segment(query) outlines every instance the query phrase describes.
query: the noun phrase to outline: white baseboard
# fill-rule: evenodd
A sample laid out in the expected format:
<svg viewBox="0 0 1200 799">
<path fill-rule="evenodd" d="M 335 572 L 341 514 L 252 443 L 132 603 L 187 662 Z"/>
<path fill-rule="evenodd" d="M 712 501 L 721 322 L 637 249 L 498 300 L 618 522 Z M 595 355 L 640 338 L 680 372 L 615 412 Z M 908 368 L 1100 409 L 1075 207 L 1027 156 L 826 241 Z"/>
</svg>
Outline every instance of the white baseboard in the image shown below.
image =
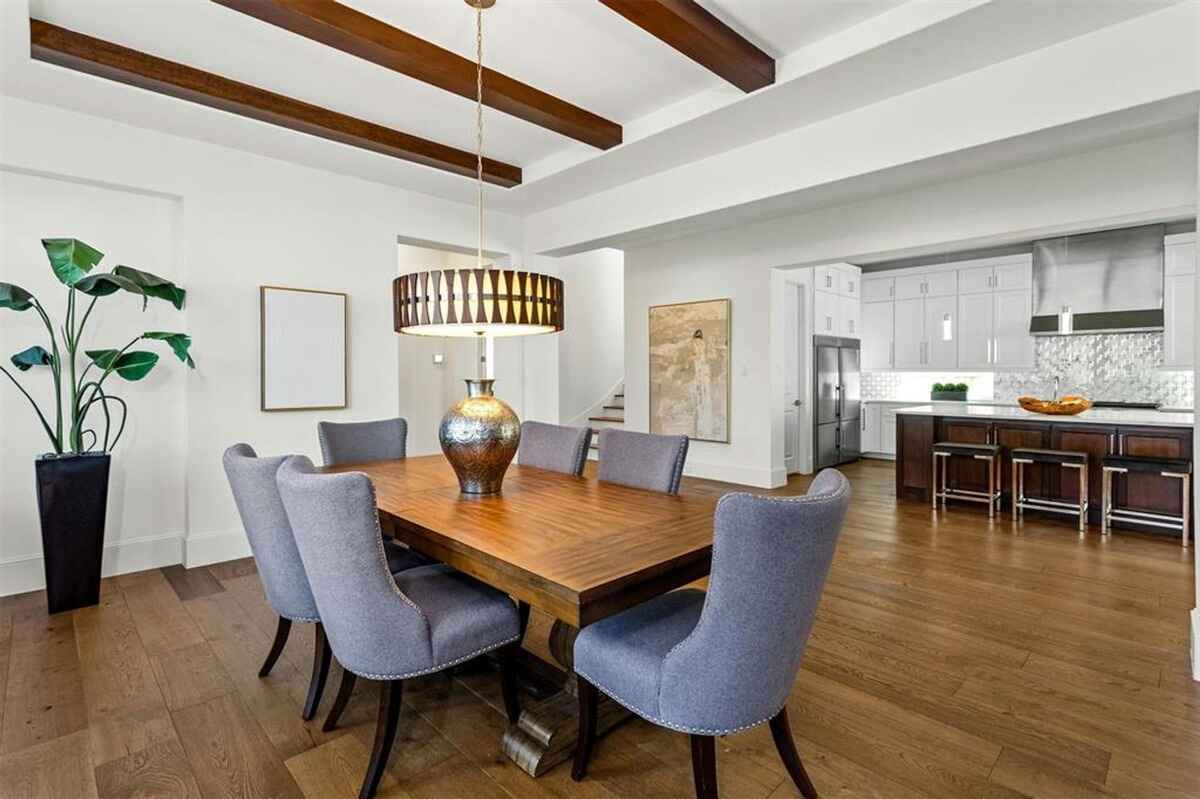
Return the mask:
<svg viewBox="0 0 1200 799">
<path fill-rule="evenodd" d="M 182 537 L 179 533 L 126 539 L 108 544 L 104 548 L 102 564 L 102 576 L 106 577 L 181 563 Z M 0 560 L 0 596 L 45 589 L 44 559 L 41 554 Z"/>
<path fill-rule="evenodd" d="M 211 533 L 189 537 L 184 543 L 182 563 L 187 569 L 252 556 L 248 541 L 243 530 L 238 529 L 233 531 Z"/>
<path fill-rule="evenodd" d="M 685 465 L 684 474 L 689 476 L 726 482 L 764 489 L 782 486 L 786 483 L 786 474 L 783 468 L 767 469 L 689 460 Z"/>
<path fill-rule="evenodd" d="M 1190 612 L 1191 624 L 1191 659 L 1193 679 L 1200 682 L 1200 608 L 1195 608 Z"/>
</svg>

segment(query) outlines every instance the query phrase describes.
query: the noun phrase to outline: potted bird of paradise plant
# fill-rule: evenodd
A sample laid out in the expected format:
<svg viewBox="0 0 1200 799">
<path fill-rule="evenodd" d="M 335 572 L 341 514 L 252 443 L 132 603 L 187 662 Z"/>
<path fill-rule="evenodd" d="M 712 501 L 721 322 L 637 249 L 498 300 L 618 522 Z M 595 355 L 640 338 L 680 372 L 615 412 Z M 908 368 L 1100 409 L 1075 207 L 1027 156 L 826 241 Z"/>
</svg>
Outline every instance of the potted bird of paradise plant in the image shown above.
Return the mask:
<svg viewBox="0 0 1200 799">
<path fill-rule="evenodd" d="M 85 330 L 99 299 L 121 292 L 140 296 L 144 312 L 150 299 L 167 301 L 178 310 L 183 308 L 186 291 L 165 278 L 120 264 L 108 272 L 93 271 L 104 257 L 101 252 L 77 239 L 45 239 L 41 240 L 55 277 L 66 287 L 66 309 L 57 327 L 44 306 L 32 293 L 15 284 L 0 282 L 0 308 L 16 312 L 34 311 L 44 326 L 47 340 L 10 356 L 14 371 L 45 370 L 53 391 L 53 410 L 47 414 L 13 372 L 1 364 L 0 370 L 28 401 L 53 450 L 35 459 L 36 485 L 42 537 L 49 612 L 53 613 L 98 604 L 111 455 L 125 431 L 128 404 L 112 391 L 111 377 L 134 382 L 148 375 L 160 358 L 155 352 L 133 348 L 142 341 L 164 343 L 187 367 L 194 368 L 190 336 L 180 332 L 146 331 L 118 348 L 80 350 Z"/>
</svg>

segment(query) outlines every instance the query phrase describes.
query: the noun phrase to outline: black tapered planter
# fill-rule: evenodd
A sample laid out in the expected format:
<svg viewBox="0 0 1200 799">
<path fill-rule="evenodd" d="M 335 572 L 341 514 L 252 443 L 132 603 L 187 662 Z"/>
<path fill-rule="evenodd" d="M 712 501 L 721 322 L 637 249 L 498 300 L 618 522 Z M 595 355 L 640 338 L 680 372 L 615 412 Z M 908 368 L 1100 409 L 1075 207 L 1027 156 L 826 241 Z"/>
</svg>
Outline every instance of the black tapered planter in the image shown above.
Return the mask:
<svg viewBox="0 0 1200 799">
<path fill-rule="evenodd" d="M 99 597 L 110 464 L 109 454 L 45 455 L 35 461 L 36 478 L 43 545 L 48 606 L 50 614 L 98 604 Z"/>
</svg>

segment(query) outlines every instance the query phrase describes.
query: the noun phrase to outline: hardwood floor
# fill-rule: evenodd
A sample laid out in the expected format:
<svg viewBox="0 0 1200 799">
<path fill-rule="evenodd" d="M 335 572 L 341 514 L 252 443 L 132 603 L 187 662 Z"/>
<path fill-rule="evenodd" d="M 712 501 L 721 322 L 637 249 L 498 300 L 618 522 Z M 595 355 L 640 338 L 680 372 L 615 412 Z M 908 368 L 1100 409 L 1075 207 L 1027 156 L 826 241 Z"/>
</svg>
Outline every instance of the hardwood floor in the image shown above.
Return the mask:
<svg viewBox="0 0 1200 799">
<path fill-rule="evenodd" d="M 1190 679 L 1187 616 L 1193 604 L 1193 556 L 1174 539 L 1118 533 L 1104 541 L 1094 527 L 1081 540 L 1070 522 L 1029 515 L 1020 529 L 1003 517 L 990 526 L 982 509 L 957 506 L 935 519 L 923 503 L 895 503 L 892 466 L 868 461 L 845 468 L 855 493 L 803 666 L 787 708 L 798 749 L 821 797 L 922 797 L 1200 797 L 1200 687 Z M 328 688 L 317 719 L 301 722 L 312 643 L 312 626 L 299 624 L 270 678 L 255 676 L 276 629 L 250 561 L 189 570 L 173 567 L 105 580 L 100 606 L 48 618 L 41 594 L 0 598 L 0 797 L 354 797 L 372 744 L 377 693 L 361 681 L 337 731 L 322 733 L 319 726 L 335 692 Z M 428 797 L 687 797 L 692 789 L 689 737 L 634 720 L 598 741 L 585 783 L 571 783 L 569 762 L 534 781 L 500 755 L 503 703 L 495 674 L 468 670 L 455 676 L 422 678 L 406 688 L 401 728 L 379 797 Z M 798 796 L 775 752 L 768 726 L 717 741 L 718 782 L 725 799 L 775 799 Z M 549 620 L 535 614 L 526 644 L 543 655 Z M 685 491 L 719 495 L 728 485 L 685 478 Z M 808 478 L 799 478 L 777 493 L 802 493 Z"/>
</svg>

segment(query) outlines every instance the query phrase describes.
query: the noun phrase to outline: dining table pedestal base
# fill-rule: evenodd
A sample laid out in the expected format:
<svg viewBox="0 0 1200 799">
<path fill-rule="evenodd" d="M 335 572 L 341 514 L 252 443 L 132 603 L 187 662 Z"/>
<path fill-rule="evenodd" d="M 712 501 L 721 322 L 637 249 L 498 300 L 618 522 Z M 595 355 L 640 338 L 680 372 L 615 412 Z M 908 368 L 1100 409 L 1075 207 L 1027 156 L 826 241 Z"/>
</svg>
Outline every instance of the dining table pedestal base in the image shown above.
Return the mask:
<svg viewBox="0 0 1200 799">
<path fill-rule="evenodd" d="M 556 619 L 550 631 L 548 646 L 551 655 L 565 670 L 566 676 L 562 691 L 522 711 L 517 723 L 509 726 L 503 737 L 502 748 L 505 755 L 530 776 L 538 777 L 573 756 L 578 736 L 578 703 L 573 668 L 573 645 L 579 629 Z M 597 735 L 602 735 L 634 714 L 602 694 L 597 711 Z"/>
</svg>

